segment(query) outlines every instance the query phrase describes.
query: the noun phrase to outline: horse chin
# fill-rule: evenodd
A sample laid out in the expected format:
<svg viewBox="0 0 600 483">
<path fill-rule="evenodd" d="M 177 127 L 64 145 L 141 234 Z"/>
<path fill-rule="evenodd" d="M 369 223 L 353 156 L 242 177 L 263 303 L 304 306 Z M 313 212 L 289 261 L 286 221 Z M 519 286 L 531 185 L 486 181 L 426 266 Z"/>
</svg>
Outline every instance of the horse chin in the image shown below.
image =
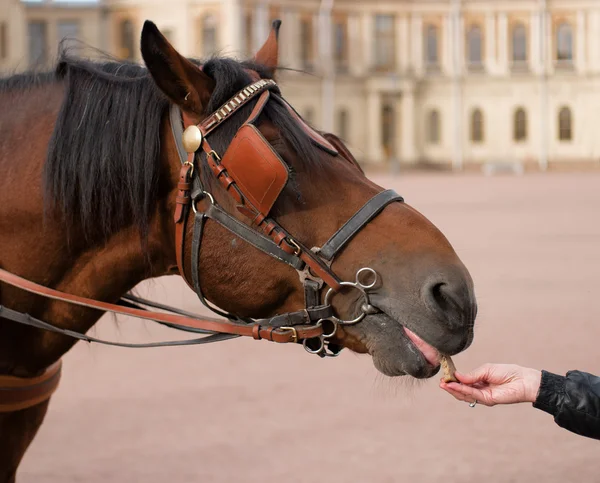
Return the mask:
<svg viewBox="0 0 600 483">
<path fill-rule="evenodd" d="M 427 358 L 407 333 L 403 324 L 383 312 L 366 316 L 360 323 L 353 326 L 348 326 L 343 329 L 344 335 L 341 341 L 348 349 L 361 353 L 369 353 L 377 370 L 386 376 L 393 377 L 408 375 L 418 379 L 424 379 L 434 377 L 440 370 L 439 357 L 433 357 L 429 353 Z"/>
</svg>

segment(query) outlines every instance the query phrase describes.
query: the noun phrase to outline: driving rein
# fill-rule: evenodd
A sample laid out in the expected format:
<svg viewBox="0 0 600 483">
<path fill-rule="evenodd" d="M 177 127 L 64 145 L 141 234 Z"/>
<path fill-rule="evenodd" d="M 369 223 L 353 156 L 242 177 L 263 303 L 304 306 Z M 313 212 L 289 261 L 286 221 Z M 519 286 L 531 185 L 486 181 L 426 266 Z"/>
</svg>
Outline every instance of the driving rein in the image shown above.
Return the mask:
<svg viewBox="0 0 600 483">
<path fill-rule="evenodd" d="M 35 283 L 0 268 L 0 281 L 40 296 L 98 310 L 154 321 L 171 328 L 205 335 L 201 338 L 141 344 L 131 344 L 105 341 L 80 333 L 61 328 L 0 305 L 0 317 L 33 327 L 58 333 L 85 341 L 124 347 L 153 347 L 203 344 L 244 336 L 282 343 L 302 343 L 307 351 L 323 357 L 338 355 L 342 348 L 331 341 L 339 325 L 359 323 L 366 315 L 379 312 L 370 304 L 368 291 L 378 285 L 377 272 L 367 267 L 359 269 L 353 282 L 343 281 L 330 269 L 335 257 L 346 244 L 390 203 L 404 200 L 391 189 L 378 193 L 360 209 L 320 248 L 308 249 L 268 215 L 289 180 L 289 168 L 254 125 L 270 98 L 272 91 L 316 146 L 332 156 L 340 155 L 359 169 L 359 165 L 342 143 L 333 135 L 323 135 L 312 129 L 280 95 L 275 81 L 262 79 L 246 87 L 198 125 L 175 105 L 170 108 L 170 123 L 182 165 L 180 173 L 174 218 L 176 230 L 176 256 L 180 274 L 207 307 L 226 319 L 207 318 L 126 294 L 117 305 L 61 292 Z M 213 220 L 254 247 L 297 270 L 305 295 L 305 309 L 258 320 L 237 316 L 212 307 L 205 299 L 199 283 L 199 258 L 204 224 L 207 219 Z M 56 388 L 60 377 L 61 365 L 60 360 L 34 379 L 0 375 L 0 412 L 14 411 L 32 406 L 49 398 Z M 222 157 L 209 144 L 210 135 L 241 108 L 256 99 L 256 103 L 250 115 L 238 131 Z M 249 223 L 243 223 L 220 207 L 213 196 L 202 183 L 199 170 L 204 161 L 235 203 L 237 210 Z M 335 315 L 331 302 L 334 295 L 347 288 L 358 290 L 363 298 L 360 313 L 350 320 L 342 320 Z M 184 259 L 186 234 L 190 218 L 193 222 L 190 263 L 191 277 L 186 274 Z M 325 284 L 329 287 L 322 302 L 320 293 Z"/>
</svg>

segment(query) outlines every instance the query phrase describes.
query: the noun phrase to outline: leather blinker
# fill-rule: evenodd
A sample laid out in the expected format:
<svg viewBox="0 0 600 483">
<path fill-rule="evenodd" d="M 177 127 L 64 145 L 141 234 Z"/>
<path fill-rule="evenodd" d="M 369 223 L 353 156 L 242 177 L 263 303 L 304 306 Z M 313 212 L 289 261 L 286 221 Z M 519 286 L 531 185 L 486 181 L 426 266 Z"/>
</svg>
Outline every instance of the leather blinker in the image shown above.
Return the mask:
<svg viewBox="0 0 600 483">
<path fill-rule="evenodd" d="M 289 172 L 288 167 L 254 125 L 246 124 L 240 128 L 222 159 L 221 164 L 227 171 L 228 175 L 232 178 L 248 202 L 256 211 L 264 216 L 268 215 L 277 199 L 285 187 L 289 178 Z"/>
</svg>

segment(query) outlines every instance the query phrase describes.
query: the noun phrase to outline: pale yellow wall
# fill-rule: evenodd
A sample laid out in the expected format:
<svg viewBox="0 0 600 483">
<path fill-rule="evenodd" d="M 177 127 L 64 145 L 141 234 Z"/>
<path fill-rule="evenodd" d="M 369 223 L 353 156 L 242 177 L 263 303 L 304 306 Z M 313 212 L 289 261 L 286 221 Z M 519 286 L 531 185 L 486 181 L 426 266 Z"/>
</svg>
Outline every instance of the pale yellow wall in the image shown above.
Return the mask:
<svg viewBox="0 0 600 483">
<path fill-rule="evenodd" d="M 10 73 L 11 71 L 20 70 L 26 67 L 26 25 L 24 8 L 18 0 L 0 0 L 0 22 L 5 22 L 7 27 L 7 33 L 6 37 L 7 43 L 7 56 L 4 60 L 0 58 L 0 73 Z"/>
</svg>

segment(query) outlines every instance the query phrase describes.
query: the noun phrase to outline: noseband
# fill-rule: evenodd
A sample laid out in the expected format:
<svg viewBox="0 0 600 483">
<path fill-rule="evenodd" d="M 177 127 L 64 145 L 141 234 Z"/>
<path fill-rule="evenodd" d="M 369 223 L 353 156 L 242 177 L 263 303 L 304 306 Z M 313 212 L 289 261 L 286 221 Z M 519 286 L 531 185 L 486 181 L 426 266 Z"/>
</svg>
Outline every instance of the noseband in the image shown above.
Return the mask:
<svg viewBox="0 0 600 483">
<path fill-rule="evenodd" d="M 337 355 L 342 348 L 329 349 L 329 340 L 335 335 L 338 325 L 357 324 L 367 315 L 378 312 L 369 302 L 369 290 L 377 285 L 378 279 L 376 271 L 367 267 L 357 270 L 355 282 L 343 281 L 330 269 L 335 257 L 347 243 L 390 203 L 404 200 L 392 190 L 383 191 L 373 197 L 344 224 L 322 247 L 309 249 L 290 234 L 269 216 L 276 201 L 285 187 L 289 177 L 289 168 L 255 126 L 256 122 L 269 100 L 272 90 L 278 89 L 275 81 L 261 79 L 240 91 L 200 124 L 195 124 L 173 104 L 170 113 L 171 126 L 182 164 L 179 180 L 176 212 L 174 218 L 176 227 L 177 260 L 180 273 L 205 306 L 217 313 L 232 320 L 246 320 L 213 307 L 206 301 L 199 283 L 199 256 L 205 219 L 211 219 L 263 252 L 297 270 L 304 287 L 305 306 L 303 310 L 277 316 L 267 321 L 252 321 L 258 339 L 262 324 L 297 333 L 297 327 L 311 325 L 324 327 L 322 334 L 316 338 L 304 339 L 303 344 L 307 351 L 321 355 Z M 255 98 L 256 104 L 250 115 L 238 131 L 222 157 L 210 146 L 209 137 L 240 109 Z M 242 223 L 218 205 L 213 194 L 202 184 L 197 162 L 198 158 L 203 158 L 213 174 L 233 200 L 238 211 L 248 224 Z M 331 303 L 333 296 L 346 288 L 353 288 L 359 291 L 363 299 L 359 315 L 349 320 L 340 319 L 334 313 Z M 278 98 L 315 145 L 332 156 L 341 156 L 340 150 L 348 156 L 346 148 L 339 149 L 305 123 L 285 100 Z M 191 258 L 191 283 L 186 274 L 183 262 L 187 221 L 193 215 L 193 232 Z M 320 291 L 325 284 L 329 288 L 321 305 Z M 354 159 L 345 157 L 349 162 L 357 164 Z M 204 209 L 197 208 L 201 202 Z"/>
</svg>

